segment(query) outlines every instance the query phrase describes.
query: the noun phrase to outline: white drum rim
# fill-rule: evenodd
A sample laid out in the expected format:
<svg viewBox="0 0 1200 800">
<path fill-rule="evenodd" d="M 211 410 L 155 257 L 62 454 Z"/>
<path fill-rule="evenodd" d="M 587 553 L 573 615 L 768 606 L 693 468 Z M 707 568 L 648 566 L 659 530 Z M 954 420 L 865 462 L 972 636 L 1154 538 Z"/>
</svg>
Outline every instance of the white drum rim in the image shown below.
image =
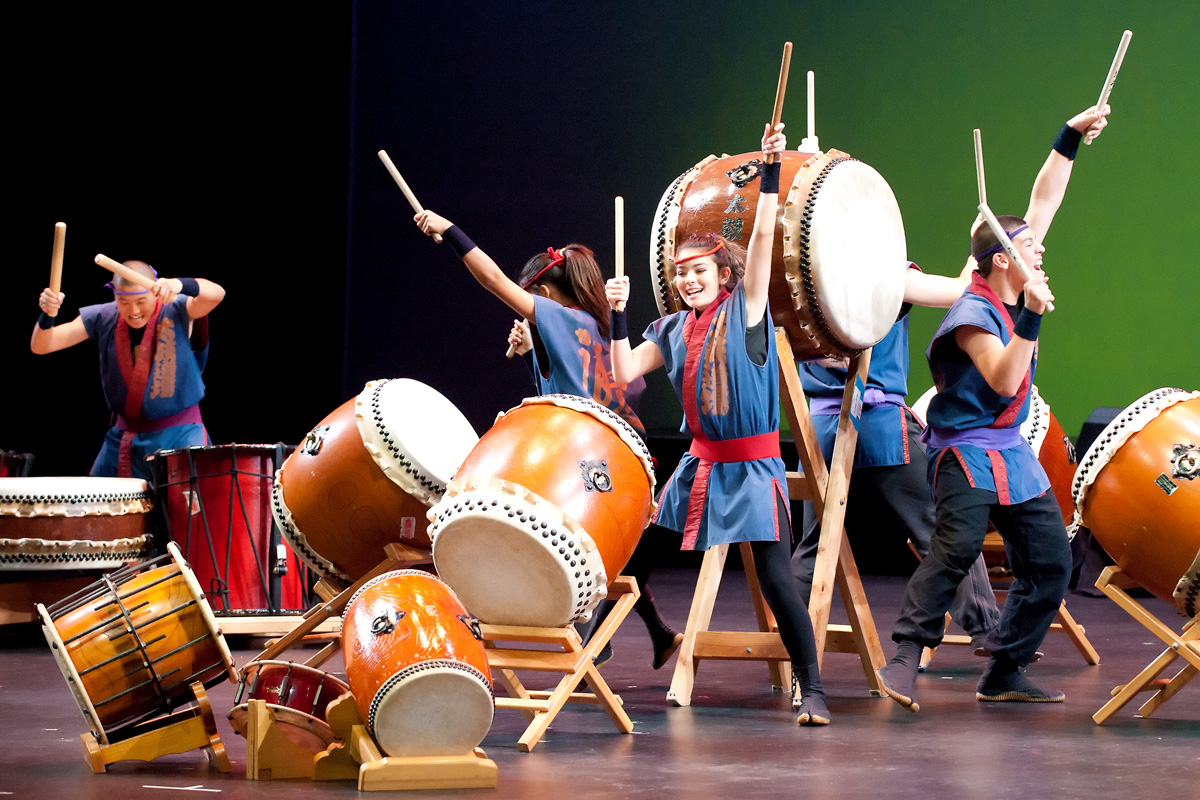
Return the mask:
<svg viewBox="0 0 1200 800">
<path fill-rule="evenodd" d="M 1030 389 L 1031 399 L 1030 413 L 1020 426 L 1020 434 L 1030 445 L 1036 455 L 1040 455 L 1040 450 L 1048 433 L 1050 418 L 1050 407 L 1041 396 L 1035 383 Z M 921 395 L 909 408 L 922 426 L 927 426 L 928 407 L 933 397 L 938 393 L 936 386 L 932 386 Z"/>
<path fill-rule="evenodd" d="M 151 551 L 152 535 L 146 534 L 142 536 L 109 540 L 51 540 L 29 537 L 18 539 L 0 538 L 0 571 L 22 570 L 117 569 L 126 565 L 128 561 L 142 560 Z"/>
<path fill-rule="evenodd" d="M 371 701 L 368 716 L 368 729 L 375 741 L 387 755 L 406 755 L 397 748 L 391 748 L 381 737 L 376 723 L 387 713 L 382 709 L 391 697 L 396 695 L 413 683 L 420 682 L 423 678 L 448 675 L 463 676 L 467 678 L 466 686 L 483 688 L 479 695 L 481 709 L 483 697 L 487 698 L 489 710 L 486 723 L 477 739 L 474 734 L 466 738 L 474 741 L 461 752 L 470 753 L 486 736 L 494 719 L 495 697 L 490 681 L 476 668 L 463 662 L 447 659 L 433 659 L 412 664 L 394 674 L 379 687 Z M 416 755 L 435 755 L 431 753 L 420 752 Z M 453 753 L 438 753 L 438 755 L 457 755 Z M 464 691 L 456 693 L 461 697 L 466 695 Z"/>
<path fill-rule="evenodd" d="M 283 472 L 282 467 L 275 473 L 272 489 L 272 515 L 283 537 L 296 555 L 310 568 L 317 572 L 325 579 L 347 586 L 353 583 L 354 579 L 331 562 L 312 549 L 297 523 L 284 498 Z"/>
<path fill-rule="evenodd" d="M 675 236 L 681 211 L 681 198 L 704 166 L 718 159 L 717 155 L 710 154 L 676 178 L 663 193 L 656 208 L 649 246 L 649 261 L 653 269 L 652 276 L 655 287 L 655 299 L 661 317 L 680 310 L 684 307 L 674 288 L 673 281 L 675 267 L 674 262 L 677 244 Z"/>
<path fill-rule="evenodd" d="M 183 557 L 177 545 L 173 542 L 167 542 L 167 549 L 180 571 L 186 583 L 193 594 L 204 623 L 209 630 L 218 647 L 224 663 L 228 679 L 235 683 L 239 680 L 233 657 L 204 593 L 189 564 Z"/>
<path fill-rule="evenodd" d="M 264 706 L 272 711 L 278 724 L 300 729 L 312 734 L 326 746 L 333 743 L 337 738 L 329 724 L 307 713 L 282 705 L 267 702 Z M 249 706 L 248 702 L 235 705 L 227 715 L 227 719 L 235 732 L 245 738 L 248 727 L 245 722 Z"/>
<path fill-rule="evenodd" d="M 36 607 L 42 623 L 43 632 L 57 664 L 67 683 L 88 727 L 101 744 L 106 745 L 110 744 L 106 731 L 92 702 L 83 689 L 82 679 L 73 663 L 66 653 L 66 647 L 45 605 L 39 602 Z"/>
<path fill-rule="evenodd" d="M 80 476 L 52 476 L 48 477 L 0 477 L 0 516 L 35 517 L 49 517 L 122 516 L 128 514 L 148 513 L 153 507 L 147 482 L 141 479 Z"/>
<path fill-rule="evenodd" d="M 471 424 L 453 403 L 434 388 L 413 379 L 401 378 L 369 381 L 355 399 L 355 421 L 364 445 L 378 467 L 395 484 L 427 507 L 432 506 L 444 493 L 446 485 L 479 439 Z M 398 392 L 416 392 L 419 406 L 426 410 L 434 408 L 444 413 L 439 431 L 453 433 L 441 440 L 436 448 L 424 441 L 419 448 L 412 447 L 413 442 L 406 443 L 398 430 L 386 420 L 380 407 L 384 395 Z M 452 467 L 435 463 L 442 460 L 443 454 L 457 447 L 462 455 Z M 428 452 L 418 453 L 413 450 L 424 450 Z M 413 434 L 411 427 L 406 433 Z"/>
</svg>

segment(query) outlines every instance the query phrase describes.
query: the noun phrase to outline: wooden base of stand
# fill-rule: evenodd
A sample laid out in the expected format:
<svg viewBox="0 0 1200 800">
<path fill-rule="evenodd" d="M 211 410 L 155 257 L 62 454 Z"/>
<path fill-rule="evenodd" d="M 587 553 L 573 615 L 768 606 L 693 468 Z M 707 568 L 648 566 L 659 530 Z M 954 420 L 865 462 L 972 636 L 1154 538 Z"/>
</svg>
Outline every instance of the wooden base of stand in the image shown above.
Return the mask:
<svg viewBox="0 0 1200 800">
<path fill-rule="evenodd" d="M 529 753 L 539 742 L 559 711 L 568 703 L 582 703 L 602 706 L 622 734 L 631 734 L 634 725 L 623 708 L 621 697 L 613 693 L 594 664 L 595 657 L 603 650 L 640 596 L 636 582 L 632 577 L 621 576 L 608 587 L 608 599 L 616 603 L 584 646 L 574 627 L 548 628 L 483 624 L 481 630 L 493 673 L 505 687 L 509 696 L 496 698 L 496 708 L 520 710 L 530 722 L 518 742 L 518 750 Z M 516 675 L 517 671 L 559 673 L 563 676 L 552 690 L 528 690 Z M 511 643 L 526 644 L 557 645 L 562 651 L 513 647 Z M 590 691 L 576 691 L 585 680 Z"/>
<path fill-rule="evenodd" d="M 1148 718 L 1177 693 L 1200 672 L 1200 615 L 1194 617 L 1183 626 L 1182 632 L 1178 634 L 1151 614 L 1124 590 L 1131 584 L 1119 567 L 1112 566 L 1105 569 L 1096 583 L 1096 587 L 1128 613 L 1140 624 L 1167 645 L 1167 649 L 1128 683 L 1117 687 L 1112 692 L 1112 699 L 1092 716 L 1096 724 L 1102 724 L 1143 691 L 1152 691 L 1152 696 L 1138 709 L 1142 718 Z M 1157 676 L 1177 658 L 1185 659 L 1184 667 L 1170 679 L 1160 680 Z"/>
<path fill-rule="evenodd" d="M 263 700 L 250 700 L 247 705 L 246 728 L 247 750 L 246 777 L 250 780 L 264 780 L 312 777 L 314 753 L 299 746 L 289 739 L 277 722 L 274 713 Z"/>
<path fill-rule="evenodd" d="M 106 765 L 125 760 L 151 761 L 162 756 L 181 753 L 203 748 L 211 763 L 219 772 L 230 773 L 231 767 L 215 723 L 210 702 L 201 683 L 193 683 L 191 687 L 196 699 L 196 706 L 133 726 L 129 736 L 118 741 L 107 744 L 100 744 L 91 732 L 80 736 L 85 758 L 94 773 L 105 773 Z"/>
<path fill-rule="evenodd" d="M 353 695 L 347 693 L 329 705 L 326 718 L 339 740 L 323 752 L 311 757 L 313 780 L 356 780 L 359 791 L 485 788 L 496 787 L 498 772 L 497 767 L 479 747 L 470 753 L 448 756 L 383 757 L 357 710 Z"/>
</svg>

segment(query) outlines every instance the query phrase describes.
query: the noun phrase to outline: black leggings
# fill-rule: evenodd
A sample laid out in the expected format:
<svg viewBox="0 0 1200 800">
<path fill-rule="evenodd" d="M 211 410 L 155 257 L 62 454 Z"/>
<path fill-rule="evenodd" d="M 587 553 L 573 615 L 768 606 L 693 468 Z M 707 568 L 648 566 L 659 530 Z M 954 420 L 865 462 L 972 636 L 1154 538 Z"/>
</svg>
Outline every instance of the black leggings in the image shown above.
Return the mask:
<svg viewBox="0 0 1200 800">
<path fill-rule="evenodd" d="M 786 505 L 777 492 L 776 499 L 780 531 L 779 541 L 755 541 L 750 543 L 762 593 L 768 606 L 776 617 L 781 638 L 795 667 L 813 666 L 818 662 L 813 630 L 809 613 L 792 577 L 790 566 L 791 554 L 791 529 Z"/>
</svg>

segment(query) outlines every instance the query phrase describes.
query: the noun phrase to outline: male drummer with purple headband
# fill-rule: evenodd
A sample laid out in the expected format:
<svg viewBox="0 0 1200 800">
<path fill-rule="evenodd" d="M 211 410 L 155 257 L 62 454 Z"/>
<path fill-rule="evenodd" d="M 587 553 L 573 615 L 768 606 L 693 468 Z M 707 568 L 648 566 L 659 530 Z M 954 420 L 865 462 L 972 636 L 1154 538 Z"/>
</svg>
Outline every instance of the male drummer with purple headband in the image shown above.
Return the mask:
<svg viewBox="0 0 1200 800">
<path fill-rule="evenodd" d="M 909 581 L 892 637 L 898 644 L 895 656 L 878 673 L 885 692 L 911 711 L 918 711 L 915 685 L 923 647 L 937 647 L 945 632 L 945 617 L 965 576 L 979 557 L 990 518 L 1010 550 L 1014 579 L 999 621 L 980 643 L 990 659 L 975 693 L 979 701 L 1062 702 L 1064 693 L 1032 684 L 1023 674 L 1052 624 L 1067 589 L 1072 559 L 1062 516 L 1043 468 L 1019 430 L 1029 411 L 1041 320 L 1054 298 L 1042 269 L 1043 239 L 1062 200 L 1080 141 L 1095 139 L 1107 123 L 1108 105 L 1100 114 L 1092 107 L 1065 123 L 1037 179 L 1025 219 L 1009 215 L 997 218 L 1034 275 L 1027 281 L 990 228 L 982 224 L 972 233 L 971 254 L 978 266 L 965 292 L 950 307 L 926 353 L 938 392 L 930 402 L 928 414 L 928 479 L 936 505 L 936 524 L 929 551 Z"/>
<path fill-rule="evenodd" d="M 151 479 L 145 457 L 159 450 L 207 445 L 209 441 L 197 404 L 205 393 L 201 373 L 208 354 L 206 336 L 195 352 L 190 341 L 195 321 L 202 320 L 224 299 L 225 289 L 209 280 L 188 278 L 159 278 L 151 266 L 141 261 L 126 261 L 125 266 L 155 281 L 152 292 L 115 274 L 111 284 L 115 301 L 81 308 L 78 317 L 63 325 L 54 325 L 66 295 L 46 287 L 39 297 L 40 315 L 31 339 L 32 353 L 47 354 L 79 344 L 89 338 L 97 342 L 103 388 L 114 422 L 92 467 L 90 475 Z"/>
</svg>

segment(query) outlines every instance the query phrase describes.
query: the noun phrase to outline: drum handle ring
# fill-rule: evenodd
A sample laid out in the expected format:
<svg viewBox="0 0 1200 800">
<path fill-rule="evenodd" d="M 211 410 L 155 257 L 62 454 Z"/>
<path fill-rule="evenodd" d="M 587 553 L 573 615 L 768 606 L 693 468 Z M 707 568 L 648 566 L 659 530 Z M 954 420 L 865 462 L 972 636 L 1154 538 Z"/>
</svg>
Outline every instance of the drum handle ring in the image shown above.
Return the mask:
<svg viewBox="0 0 1200 800">
<path fill-rule="evenodd" d="M 372 634 L 377 636 L 390 634 L 394 632 L 396 623 L 405 617 L 405 611 L 394 609 L 389 609 L 372 620 L 371 629 Z"/>
</svg>

